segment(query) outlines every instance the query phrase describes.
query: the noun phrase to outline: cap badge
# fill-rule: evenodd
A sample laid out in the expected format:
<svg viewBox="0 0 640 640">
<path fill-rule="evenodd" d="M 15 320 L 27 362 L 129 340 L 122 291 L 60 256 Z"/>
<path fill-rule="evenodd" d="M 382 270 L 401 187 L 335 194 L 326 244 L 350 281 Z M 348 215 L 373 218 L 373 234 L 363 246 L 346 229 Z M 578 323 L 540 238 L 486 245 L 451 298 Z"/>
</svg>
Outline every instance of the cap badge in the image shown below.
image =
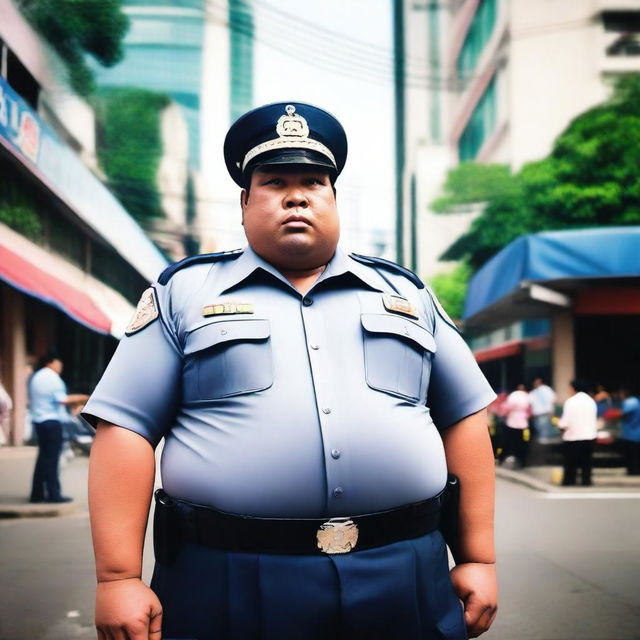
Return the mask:
<svg viewBox="0 0 640 640">
<path fill-rule="evenodd" d="M 303 149 L 318 152 L 330 160 L 334 167 L 338 167 L 335 158 L 331 150 L 323 143 L 310 137 L 310 130 L 307 120 L 296 112 L 296 107 L 290 104 L 285 107 L 286 114 L 279 117 L 276 126 L 276 132 L 278 137 L 261 143 L 249 150 L 244 157 L 242 162 L 237 165 L 243 172 L 252 159 L 261 154 L 271 151 L 285 149 Z"/>
<path fill-rule="evenodd" d="M 125 331 L 125 335 L 129 336 L 139 331 L 147 326 L 159 316 L 159 313 L 156 304 L 153 288 L 150 287 L 143 292 L 133 316 Z"/>
<path fill-rule="evenodd" d="M 383 294 L 383 304 L 386 310 L 392 313 L 395 313 L 411 317 L 415 319 L 419 319 L 418 313 L 415 307 L 405 298 L 401 296 L 390 294 Z"/>
<path fill-rule="evenodd" d="M 219 315 L 254 314 L 254 309 L 253 304 L 247 303 L 226 301 L 222 302 L 203 306 L 202 311 L 203 317 L 207 317 Z"/>
<path fill-rule="evenodd" d="M 287 105 L 285 109 L 286 115 L 281 116 L 278 120 L 276 128 L 276 132 L 280 137 L 301 138 L 307 138 L 309 134 L 309 128 L 305 118 L 295 113 L 295 106 L 291 105 Z"/>
</svg>

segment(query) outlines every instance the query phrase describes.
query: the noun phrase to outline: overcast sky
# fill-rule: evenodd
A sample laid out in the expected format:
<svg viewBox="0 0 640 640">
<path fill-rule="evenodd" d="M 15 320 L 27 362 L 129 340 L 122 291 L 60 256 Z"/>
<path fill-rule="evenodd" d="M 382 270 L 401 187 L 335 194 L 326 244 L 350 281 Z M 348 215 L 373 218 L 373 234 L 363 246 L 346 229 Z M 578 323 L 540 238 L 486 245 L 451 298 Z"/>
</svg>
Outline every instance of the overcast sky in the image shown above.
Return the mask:
<svg viewBox="0 0 640 640">
<path fill-rule="evenodd" d="M 349 151 L 346 167 L 337 183 L 339 208 L 343 227 L 343 245 L 360 245 L 367 229 L 384 229 L 390 236 L 395 214 L 394 182 L 395 178 L 394 152 L 393 87 L 391 72 L 392 32 L 391 2 L 386 0 L 255 0 L 255 104 L 279 101 L 305 101 L 327 109 L 341 121 L 347 132 Z"/>
</svg>

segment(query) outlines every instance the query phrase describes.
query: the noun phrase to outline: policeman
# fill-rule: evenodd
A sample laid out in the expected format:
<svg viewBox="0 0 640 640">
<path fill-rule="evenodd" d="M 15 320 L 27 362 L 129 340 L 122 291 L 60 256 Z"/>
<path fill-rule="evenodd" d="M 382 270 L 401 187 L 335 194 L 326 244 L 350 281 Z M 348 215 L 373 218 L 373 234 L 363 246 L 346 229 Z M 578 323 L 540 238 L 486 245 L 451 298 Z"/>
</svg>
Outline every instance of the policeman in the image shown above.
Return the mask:
<svg viewBox="0 0 640 640">
<path fill-rule="evenodd" d="M 345 254 L 340 248 L 335 182 L 346 161 L 347 141 L 341 124 L 325 110 L 298 102 L 265 105 L 242 116 L 229 130 L 224 149 L 227 167 L 241 191 L 242 221 L 249 245 L 245 250 L 197 256 L 170 266 L 144 294 L 126 334 L 83 413 L 98 428 L 91 456 L 89 495 L 98 581 L 96 615 L 98 638 L 175 638 L 267 640 L 338 638 L 404 640 L 477 636 L 489 627 L 497 610 L 493 536 L 493 460 L 484 410 L 495 396 L 458 333 L 429 291 L 413 273 L 382 259 Z M 446 549 L 437 524 L 448 470 L 461 478 L 459 535 L 453 547 L 457 565 L 449 574 Z M 141 580 L 142 547 L 154 480 L 154 449 L 163 438 L 162 489 L 156 493 L 154 540 L 157 561 L 150 589 Z"/>
</svg>

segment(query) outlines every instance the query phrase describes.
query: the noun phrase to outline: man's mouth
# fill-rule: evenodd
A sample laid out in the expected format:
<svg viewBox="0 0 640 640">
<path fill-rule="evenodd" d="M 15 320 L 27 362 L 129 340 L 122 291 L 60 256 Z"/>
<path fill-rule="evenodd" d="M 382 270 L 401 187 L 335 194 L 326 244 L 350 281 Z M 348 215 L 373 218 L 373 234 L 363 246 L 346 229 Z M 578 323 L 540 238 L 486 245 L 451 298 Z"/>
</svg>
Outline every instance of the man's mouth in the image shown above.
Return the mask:
<svg viewBox="0 0 640 640">
<path fill-rule="evenodd" d="M 288 227 L 295 228 L 304 228 L 312 225 L 306 217 L 294 214 L 289 216 L 284 220 L 283 225 Z"/>
</svg>

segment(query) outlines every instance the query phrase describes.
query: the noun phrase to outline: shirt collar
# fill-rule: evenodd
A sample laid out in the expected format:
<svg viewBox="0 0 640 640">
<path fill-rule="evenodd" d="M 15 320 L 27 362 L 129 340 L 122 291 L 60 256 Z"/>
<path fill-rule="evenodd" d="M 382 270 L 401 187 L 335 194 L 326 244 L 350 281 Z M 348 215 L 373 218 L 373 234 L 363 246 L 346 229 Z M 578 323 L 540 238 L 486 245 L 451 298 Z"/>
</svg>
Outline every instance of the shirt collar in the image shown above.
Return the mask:
<svg viewBox="0 0 640 640">
<path fill-rule="evenodd" d="M 380 291 L 391 291 L 391 289 L 381 276 L 375 270 L 360 263 L 349 256 L 338 246 L 333 257 L 319 281 L 344 274 L 348 272 L 355 276 L 360 280 L 373 289 Z"/>
<path fill-rule="evenodd" d="M 291 283 L 274 267 L 258 255 L 250 247 L 246 247 L 241 256 L 231 262 L 226 263 L 224 270 L 220 275 L 219 285 L 221 294 L 225 292 L 250 276 L 259 269 L 272 275 L 291 288 Z M 337 247 L 333 257 L 320 277 L 318 283 L 327 279 L 340 276 L 346 273 L 350 273 L 374 290 L 390 292 L 390 288 L 376 271 L 358 262 L 347 255 L 341 248 Z"/>
</svg>

